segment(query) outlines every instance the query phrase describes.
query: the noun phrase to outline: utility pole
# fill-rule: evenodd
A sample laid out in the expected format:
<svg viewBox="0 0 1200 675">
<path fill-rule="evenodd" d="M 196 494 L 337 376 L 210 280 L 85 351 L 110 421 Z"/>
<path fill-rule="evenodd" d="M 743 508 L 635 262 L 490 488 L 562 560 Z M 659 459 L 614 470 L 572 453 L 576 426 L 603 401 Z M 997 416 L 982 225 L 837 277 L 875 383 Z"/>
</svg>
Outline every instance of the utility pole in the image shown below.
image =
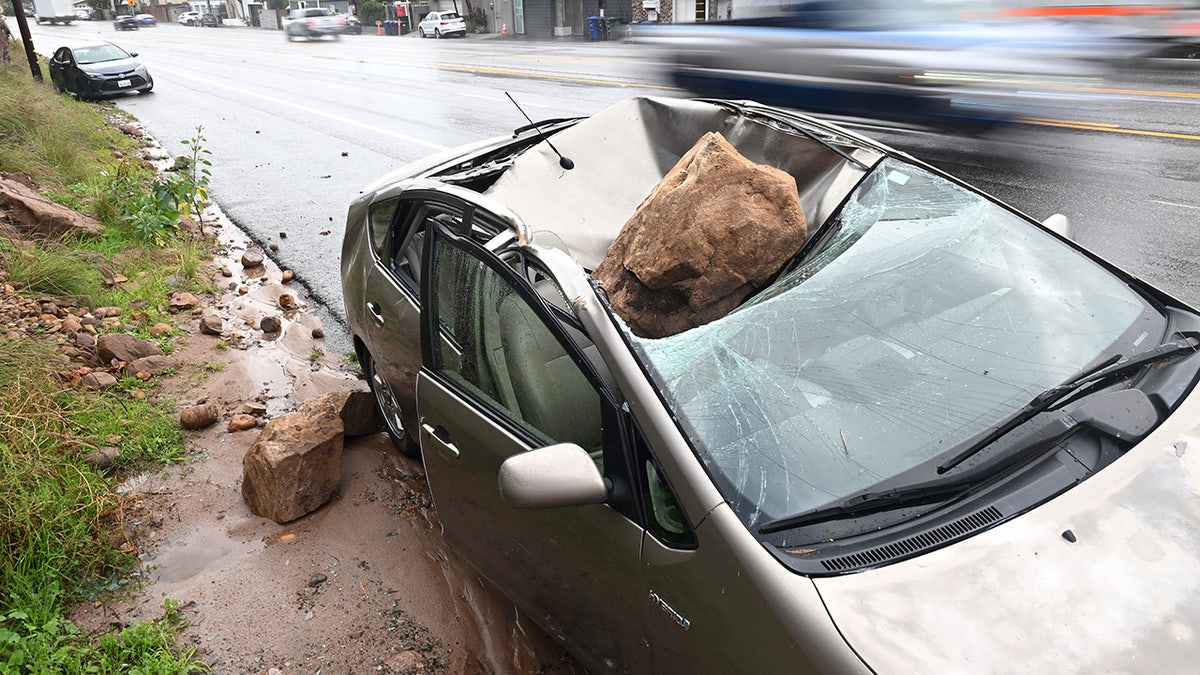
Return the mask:
<svg viewBox="0 0 1200 675">
<path fill-rule="evenodd" d="M 40 66 L 34 48 L 23 6 L 22 0 L 12 0 L 14 10 L 24 46 L 26 54 L 34 80 L 40 82 L 44 81 Z"/>
</svg>

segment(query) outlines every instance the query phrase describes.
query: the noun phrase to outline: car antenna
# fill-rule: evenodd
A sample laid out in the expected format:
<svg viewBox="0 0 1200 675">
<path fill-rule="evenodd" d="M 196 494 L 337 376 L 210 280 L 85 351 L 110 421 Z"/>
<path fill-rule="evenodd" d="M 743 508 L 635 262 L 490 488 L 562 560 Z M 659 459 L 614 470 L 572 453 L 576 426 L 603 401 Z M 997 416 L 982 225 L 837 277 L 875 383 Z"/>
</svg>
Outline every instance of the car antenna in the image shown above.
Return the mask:
<svg viewBox="0 0 1200 675">
<path fill-rule="evenodd" d="M 541 130 L 540 126 L 534 124 L 532 120 L 509 93 L 505 91 L 505 94 L 514 105 L 537 131 L 550 148 L 560 159 L 559 163 L 562 168 L 566 170 L 571 170 L 575 166 L 573 161 L 559 152 Z"/>
</svg>

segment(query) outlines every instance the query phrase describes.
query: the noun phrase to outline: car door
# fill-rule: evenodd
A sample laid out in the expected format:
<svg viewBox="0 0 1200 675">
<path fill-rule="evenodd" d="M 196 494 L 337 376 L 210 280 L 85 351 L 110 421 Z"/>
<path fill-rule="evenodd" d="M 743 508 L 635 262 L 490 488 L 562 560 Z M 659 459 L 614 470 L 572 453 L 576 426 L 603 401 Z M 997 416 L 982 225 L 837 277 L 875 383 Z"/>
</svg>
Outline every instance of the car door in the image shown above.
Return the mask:
<svg viewBox="0 0 1200 675">
<path fill-rule="evenodd" d="M 60 47 L 53 55 L 50 61 L 49 66 L 52 82 L 61 90 L 67 89 L 66 84 L 67 80 L 66 75 L 72 62 L 71 50 L 67 47 Z"/>
<path fill-rule="evenodd" d="M 420 331 L 419 327 L 421 256 L 424 249 L 423 239 L 429 223 L 439 219 L 452 223 L 463 221 L 464 204 L 445 195 L 415 191 L 378 200 L 370 206 L 368 213 L 374 254 L 364 293 L 367 318 L 363 325 L 371 365 L 388 383 L 401 409 L 404 428 L 415 441 L 416 408 L 415 397 L 417 374 L 421 366 Z"/>
<path fill-rule="evenodd" d="M 628 432 L 615 396 L 580 343 L 586 340 L 551 305 L 565 306 L 552 281 L 542 276 L 537 289 L 529 282 L 528 257 L 517 247 L 504 254 L 511 264 L 494 255 L 469 232 L 438 223 L 427 234 L 422 320 L 423 362 L 417 389 L 421 443 L 428 479 L 447 541 L 551 634 L 563 641 L 594 672 L 651 672 L 651 652 L 641 638 L 650 599 L 638 568 L 643 527 L 637 522 L 638 492 L 629 483 Z M 503 500 L 498 487 L 499 466 L 510 456 L 565 441 L 588 450 L 613 486 L 608 504 L 533 510 L 515 509 Z"/>
</svg>

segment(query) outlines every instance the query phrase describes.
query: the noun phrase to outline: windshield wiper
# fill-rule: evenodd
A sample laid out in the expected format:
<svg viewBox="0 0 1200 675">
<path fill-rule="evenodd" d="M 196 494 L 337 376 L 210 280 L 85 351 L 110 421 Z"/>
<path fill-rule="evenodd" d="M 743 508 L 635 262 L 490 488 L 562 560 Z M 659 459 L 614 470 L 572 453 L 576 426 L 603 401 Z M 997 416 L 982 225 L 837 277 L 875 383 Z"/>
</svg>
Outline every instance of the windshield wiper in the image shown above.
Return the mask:
<svg viewBox="0 0 1200 675">
<path fill-rule="evenodd" d="M 977 484 L 979 480 L 963 481 L 951 481 L 944 480 L 879 491 L 864 491 L 845 499 L 838 503 L 767 521 L 757 528 L 762 535 L 830 520 L 835 520 L 892 510 L 903 507 L 941 503 L 960 496 Z"/>
<path fill-rule="evenodd" d="M 984 449 L 1000 438 L 1039 414 L 1054 407 L 1064 396 L 1101 382 L 1115 379 L 1152 364 L 1186 353 L 1195 353 L 1200 340 L 1194 333 L 1177 333 L 1182 339 L 1166 342 L 1127 359 L 1118 354 L 1066 382 L 1048 389 L 1035 397 L 1021 409 L 966 448 L 939 465 L 936 470 L 938 474 L 944 474 Z"/>
</svg>

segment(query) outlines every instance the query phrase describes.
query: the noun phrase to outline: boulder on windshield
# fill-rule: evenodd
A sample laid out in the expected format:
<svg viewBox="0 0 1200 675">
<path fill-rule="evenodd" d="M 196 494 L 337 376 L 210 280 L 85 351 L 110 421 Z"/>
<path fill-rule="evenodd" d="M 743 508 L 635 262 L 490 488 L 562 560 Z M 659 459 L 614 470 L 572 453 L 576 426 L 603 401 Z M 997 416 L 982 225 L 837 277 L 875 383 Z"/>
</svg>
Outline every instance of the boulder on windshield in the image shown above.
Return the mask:
<svg viewBox="0 0 1200 675">
<path fill-rule="evenodd" d="M 803 245 L 807 231 L 795 179 L 784 171 L 745 159 L 720 133 L 708 132 L 687 152 L 646 197 L 623 228 L 591 276 L 602 283 L 613 308 L 636 335 L 646 338 L 666 337 L 715 320 L 727 314 L 765 284 Z"/>
</svg>

